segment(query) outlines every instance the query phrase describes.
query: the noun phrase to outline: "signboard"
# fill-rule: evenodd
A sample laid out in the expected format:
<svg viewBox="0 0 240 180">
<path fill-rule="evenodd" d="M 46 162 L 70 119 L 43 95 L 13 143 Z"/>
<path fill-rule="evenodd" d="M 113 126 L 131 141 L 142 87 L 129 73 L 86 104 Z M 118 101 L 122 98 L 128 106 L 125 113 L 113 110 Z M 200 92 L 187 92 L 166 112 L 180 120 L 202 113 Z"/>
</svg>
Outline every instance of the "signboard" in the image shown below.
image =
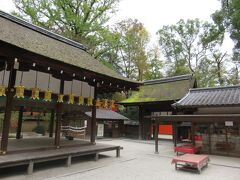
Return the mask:
<svg viewBox="0 0 240 180">
<path fill-rule="evenodd" d="M 102 124 L 98 123 L 98 124 L 97 128 L 98 126 L 97 131 L 97 137 L 103 137 L 104 135 L 104 124 Z"/>
<path fill-rule="evenodd" d="M 225 121 L 225 126 L 233 126 L 233 121 Z"/>
</svg>

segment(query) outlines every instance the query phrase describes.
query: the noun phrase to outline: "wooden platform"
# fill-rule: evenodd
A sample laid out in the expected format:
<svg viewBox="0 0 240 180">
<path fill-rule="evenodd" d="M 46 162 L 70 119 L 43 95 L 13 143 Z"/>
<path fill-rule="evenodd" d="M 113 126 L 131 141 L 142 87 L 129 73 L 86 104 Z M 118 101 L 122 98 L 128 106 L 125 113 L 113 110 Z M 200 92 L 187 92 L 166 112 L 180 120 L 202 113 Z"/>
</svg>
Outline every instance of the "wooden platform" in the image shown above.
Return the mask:
<svg viewBox="0 0 240 180">
<path fill-rule="evenodd" d="M 71 158 L 74 157 L 82 156 L 91 154 L 95 155 L 95 160 L 98 160 L 99 153 L 109 151 L 116 150 L 116 156 L 119 157 L 120 155 L 120 151 L 121 147 L 117 146 L 102 144 L 96 143 L 98 144 L 76 144 L 73 146 L 66 146 L 62 147 L 59 149 L 47 149 L 49 148 L 41 149 L 36 149 L 33 151 L 20 151 L 12 153 L 11 152 L 5 155 L 1 155 L 0 158 L 0 168 L 11 167 L 22 165 L 28 165 L 28 174 L 32 174 L 33 172 L 34 163 L 45 162 L 61 159 L 66 159 L 66 165 L 69 166 L 71 165 Z"/>
</svg>

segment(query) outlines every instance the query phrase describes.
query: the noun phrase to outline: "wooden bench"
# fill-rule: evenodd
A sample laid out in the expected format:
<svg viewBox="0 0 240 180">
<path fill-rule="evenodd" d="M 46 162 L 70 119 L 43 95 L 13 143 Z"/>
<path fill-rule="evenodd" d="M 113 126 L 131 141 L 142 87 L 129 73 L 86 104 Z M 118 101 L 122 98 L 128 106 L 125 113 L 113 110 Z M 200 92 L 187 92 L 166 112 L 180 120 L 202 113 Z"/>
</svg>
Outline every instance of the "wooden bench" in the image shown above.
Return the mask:
<svg viewBox="0 0 240 180">
<path fill-rule="evenodd" d="M 207 155 L 203 155 L 189 154 L 185 154 L 183 155 L 174 157 L 172 161 L 172 164 L 175 164 L 175 168 L 176 170 L 180 169 L 185 170 L 196 171 L 200 174 L 203 168 L 208 166 L 209 158 L 209 156 Z"/>
</svg>

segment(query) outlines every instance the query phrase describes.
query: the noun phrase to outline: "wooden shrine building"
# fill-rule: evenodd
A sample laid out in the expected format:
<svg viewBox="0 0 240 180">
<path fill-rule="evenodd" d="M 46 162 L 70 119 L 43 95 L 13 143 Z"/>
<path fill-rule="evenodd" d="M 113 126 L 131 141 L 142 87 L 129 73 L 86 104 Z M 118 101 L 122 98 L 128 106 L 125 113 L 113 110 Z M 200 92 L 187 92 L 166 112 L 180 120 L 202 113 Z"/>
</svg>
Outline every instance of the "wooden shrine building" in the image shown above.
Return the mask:
<svg viewBox="0 0 240 180">
<path fill-rule="evenodd" d="M 178 141 L 182 141 L 178 135 L 178 131 L 177 128 L 183 124 L 190 123 L 191 127 L 190 136 L 192 144 L 196 146 L 200 146 L 202 152 L 212 154 L 231 156 L 238 156 L 239 158 L 240 152 L 240 92 L 240 86 L 239 85 L 235 86 L 220 87 L 208 88 L 202 88 L 190 89 L 188 93 L 180 100 L 172 105 L 175 109 L 176 107 L 177 115 L 164 115 L 156 117 L 152 116 L 144 117 L 154 119 L 156 126 L 167 123 L 171 123 L 175 126 L 174 131 L 175 136 L 174 141 L 176 146 Z M 158 151 L 157 144 L 156 146 L 156 151 Z M 156 138 L 156 144 L 158 140 Z"/>
<path fill-rule="evenodd" d="M 196 83 L 195 78 L 191 75 L 182 75 L 178 76 L 153 80 L 144 81 L 144 85 L 140 87 L 140 90 L 136 92 L 133 92 L 131 96 L 127 99 L 120 102 L 119 104 L 126 106 L 137 106 L 139 110 L 139 139 L 147 139 L 151 138 L 152 134 L 151 130 L 152 128 L 152 122 L 148 119 L 144 119 L 144 116 L 149 115 L 161 115 L 174 114 L 174 109 L 171 105 L 182 98 L 187 93 L 190 88 L 196 88 Z M 166 125 L 166 128 L 172 129 L 171 125 Z"/>
<path fill-rule="evenodd" d="M 91 56 L 83 45 L 59 35 L 29 23 L 6 13 L 0 11 L 0 84 L 0 109 L 3 114 L 0 154 L 7 156 L 3 162 L 3 157 L 0 162 L 0 167 L 10 158 L 12 163 L 14 161 L 9 157 L 11 153 L 8 153 L 9 131 L 12 111 L 19 111 L 19 116 L 17 130 L 17 140 L 21 137 L 22 116 L 24 111 L 51 113 L 50 128 L 50 135 L 53 136 L 53 125 L 55 125 L 54 139 L 52 144 L 56 151 L 51 153 L 47 153 L 45 158 L 54 154 L 58 154 L 62 157 L 68 156 L 62 153 L 71 153 L 66 151 L 57 151 L 61 147 L 60 134 L 62 123 L 62 115 L 68 112 L 75 111 L 91 110 L 92 115 L 90 127 L 91 131 L 90 144 L 95 145 L 96 125 L 96 106 L 98 94 L 127 90 L 137 90 L 141 83 L 125 78 L 105 66 Z M 33 161 L 29 154 L 20 162 L 30 161 L 29 167 L 31 169 Z M 114 101 L 102 100 L 106 106 L 111 106 Z M 74 150 L 75 155 L 79 155 L 81 148 Z M 92 152 L 96 152 L 97 145 L 90 148 Z M 35 153 L 35 156 L 40 156 L 42 150 L 40 154 Z M 111 151 L 111 147 L 105 148 Z M 86 146 L 84 152 L 87 153 Z M 99 152 L 104 150 L 100 148 Z"/>
<path fill-rule="evenodd" d="M 128 118 L 114 111 L 106 109 L 97 109 L 96 113 L 97 125 L 97 133 L 98 137 L 108 137 L 117 138 L 123 136 L 124 132 L 124 120 L 128 120 Z M 86 112 L 86 115 L 90 117 L 92 117 L 92 113 L 90 112 Z"/>
</svg>

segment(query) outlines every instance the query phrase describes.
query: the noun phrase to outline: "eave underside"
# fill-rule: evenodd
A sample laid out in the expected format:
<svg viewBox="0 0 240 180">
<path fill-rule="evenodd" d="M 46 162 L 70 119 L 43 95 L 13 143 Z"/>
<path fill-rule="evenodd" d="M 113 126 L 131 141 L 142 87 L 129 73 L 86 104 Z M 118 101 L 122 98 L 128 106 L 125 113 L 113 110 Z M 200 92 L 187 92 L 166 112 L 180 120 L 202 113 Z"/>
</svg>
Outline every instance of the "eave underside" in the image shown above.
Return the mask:
<svg viewBox="0 0 240 180">
<path fill-rule="evenodd" d="M 16 58 L 18 59 L 20 66 L 20 70 L 27 71 L 31 69 L 52 74 L 55 77 L 59 79 L 69 80 L 73 80 L 73 74 L 75 74 L 74 79 L 86 82 L 90 85 L 96 87 L 98 82 L 99 86 L 98 89 L 98 93 L 105 93 L 121 91 L 132 89 L 133 90 L 138 90 L 140 83 L 136 83 L 122 80 L 94 72 L 84 69 L 52 59 L 32 52 L 25 50 L 9 44 L 2 41 L 0 41 L 0 69 L 3 69 L 5 61 L 12 61 Z M 33 63 L 37 63 L 35 67 L 32 66 Z M 51 67 L 51 71 L 46 70 L 49 67 Z M 61 70 L 63 70 L 63 74 L 60 73 Z"/>
</svg>

